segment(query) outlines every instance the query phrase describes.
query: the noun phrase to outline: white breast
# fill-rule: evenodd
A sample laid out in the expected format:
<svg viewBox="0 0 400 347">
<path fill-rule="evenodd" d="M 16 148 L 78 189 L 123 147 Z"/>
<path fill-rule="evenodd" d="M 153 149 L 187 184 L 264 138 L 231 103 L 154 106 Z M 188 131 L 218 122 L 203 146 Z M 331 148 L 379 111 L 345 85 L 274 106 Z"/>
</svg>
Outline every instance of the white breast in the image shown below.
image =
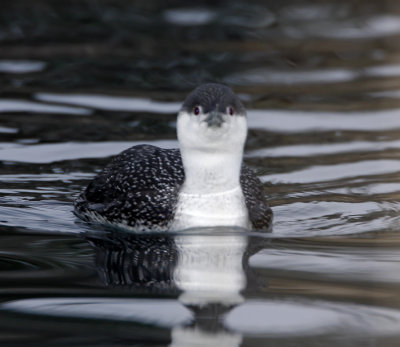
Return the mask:
<svg viewBox="0 0 400 347">
<path fill-rule="evenodd" d="M 192 194 L 182 191 L 179 195 L 177 207 L 172 227 L 175 230 L 180 230 L 195 227 L 226 226 L 233 226 L 249 228 L 250 224 L 244 197 L 240 186 L 231 190 L 222 192 L 205 194 Z"/>
</svg>

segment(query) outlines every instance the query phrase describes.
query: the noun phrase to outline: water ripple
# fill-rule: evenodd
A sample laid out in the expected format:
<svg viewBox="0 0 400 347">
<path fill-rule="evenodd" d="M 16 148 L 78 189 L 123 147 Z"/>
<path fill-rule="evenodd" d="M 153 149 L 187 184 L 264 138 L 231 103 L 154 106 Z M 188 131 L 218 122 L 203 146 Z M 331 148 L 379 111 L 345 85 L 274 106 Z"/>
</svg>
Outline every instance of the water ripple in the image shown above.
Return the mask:
<svg viewBox="0 0 400 347">
<path fill-rule="evenodd" d="M 92 110 L 84 108 L 73 107 L 54 105 L 45 104 L 29 101 L 14 99 L 0 99 L 0 113 L 20 112 L 37 113 L 50 113 L 72 115 L 78 115 L 83 116 L 92 114 Z"/>
<path fill-rule="evenodd" d="M 390 110 L 383 110 L 352 112 L 333 112 L 325 111 L 321 112 L 311 111 L 283 110 L 251 110 L 248 112 L 249 116 L 248 122 L 251 129 L 263 129 L 271 131 L 294 133 L 292 132 L 325 131 L 331 130 L 334 131 L 344 130 L 365 131 L 372 131 L 400 129 L 400 109 L 392 109 Z"/>
<path fill-rule="evenodd" d="M 94 109 L 117 111 L 137 111 L 159 113 L 175 113 L 181 108 L 181 102 L 163 102 L 142 98 L 104 95 L 88 94 L 61 94 L 39 93 L 35 95 L 35 99 L 42 101 L 49 102 L 63 103 L 64 104 L 88 107 Z"/>
<path fill-rule="evenodd" d="M 400 314 L 399 310 L 370 306 L 333 302 L 301 300 L 256 300 L 252 299 L 235 308 L 223 318 L 223 324 L 232 331 L 249 336 L 277 336 L 286 337 L 290 335 L 300 336 L 309 335 L 319 335 L 329 333 L 339 333 L 349 335 L 367 334 L 371 336 L 382 335 L 397 335 L 400 328 Z M 190 311 L 175 301 L 162 299 L 128 299 L 106 298 L 81 298 L 48 298 L 17 300 L 3 303 L 0 307 L 2 311 L 33 314 L 39 317 L 79 318 L 110 320 L 145 323 L 155 327 L 167 327 L 171 328 L 190 323 L 192 316 Z M 174 339 L 180 338 L 173 333 Z"/>
<path fill-rule="evenodd" d="M 306 300 L 297 301 L 265 300 L 249 300 L 247 303 L 234 309 L 226 318 L 226 323 L 229 328 L 250 335 L 287 336 L 292 334 L 296 335 L 321 334 L 339 332 L 343 334 L 358 334 L 363 333 L 371 335 L 388 334 L 397 334 L 400 327 L 400 311 L 391 309 L 370 306 L 354 305 L 316 301 L 310 302 Z"/>
<path fill-rule="evenodd" d="M 400 160 L 381 160 L 369 160 L 352 163 L 343 163 L 331 165 L 318 165 L 288 173 L 284 173 L 262 176 L 261 180 L 265 182 L 305 183 L 322 182 L 346 179 L 350 178 L 368 176 L 380 175 L 400 172 Z"/>
<path fill-rule="evenodd" d="M 132 146 L 142 144 L 150 144 L 166 148 L 177 148 L 179 143 L 175 140 L 158 140 L 154 141 L 140 141 L 120 142 L 116 141 L 89 143 L 82 143 L 74 142 L 49 144 L 27 145 L 14 144 L 13 146 L 8 146 L 4 149 L 0 147 L 0 160 L 16 162 L 37 163 L 49 163 L 66 160 L 73 160 L 83 158 L 103 158 L 115 155 Z"/>
<path fill-rule="evenodd" d="M 175 25 L 184 26 L 191 26 L 206 25 L 211 23 L 216 17 L 216 13 L 210 9 L 204 8 L 195 8 L 197 9 L 189 8 L 177 8 L 173 9 L 169 9 L 162 14 L 167 22 Z"/>
<path fill-rule="evenodd" d="M 27 73 L 38 72 L 44 70 L 47 64 L 44 62 L 40 61 L 18 60 L 0 60 L 0 72 L 4 73 L 17 74 L 23 74 Z"/>
<path fill-rule="evenodd" d="M 245 158 L 270 157 L 306 157 L 319 155 L 347 153 L 352 152 L 375 152 L 390 149 L 400 149 L 400 141 L 377 141 L 373 142 L 361 141 L 353 141 L 355 142 L 337 143 L 333 143 L 325 144 L 321 143 L 317 144 L 300 144 L 259 149 L 251 151 L 245 154 Z"/>
<path fill-rule="evenodd" d="M 350 281 L 373 282 L 400 284 L 400 257 L 396 248 L 376 248 L 376 246 L 368 247 L 356 247 L 344 246 L 340 248 L 319 246 L 316 250 L 310 249 L 300 249 L 296 248 L 292 249 L 267 249 L 262 251 L 251 257 L 250 261 L 250 265 L 256 267 L 266 269 L 273 269 L 283 271 L 291 271 L 308 278 L 316 275 L 320 277 L 332 280 Z"/>
</svg>

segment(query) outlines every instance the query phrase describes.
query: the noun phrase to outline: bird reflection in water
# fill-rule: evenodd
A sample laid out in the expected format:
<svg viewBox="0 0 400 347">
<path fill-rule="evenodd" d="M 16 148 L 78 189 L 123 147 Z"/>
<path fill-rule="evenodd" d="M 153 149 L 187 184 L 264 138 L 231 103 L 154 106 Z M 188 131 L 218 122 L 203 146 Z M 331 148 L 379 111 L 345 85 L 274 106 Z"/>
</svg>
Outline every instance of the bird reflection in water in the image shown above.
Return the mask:
<svg viewBox="0 0 400 347">
<path fill-rule="evenodd" d="M 108 286 L 128 288 L 132 291 L 149 293 L 174 294 L 178 296 L 178 300 L 193 312 L 193 321 L 187 326 L 177 326 L 172 329 L 172 341 L 170 346 L 239 346 L 242 339 L 240 335 L 230 331 L 224 326 L 223 319 L 224 315 L 245 300 L 241 293 L 253 280 L 254 274 L 249 273 L 248 258 L 260 248 L 260 241 L 254 246 L 254 239 L 250 238 L 242 231 L 226 229 L 217 233 L 212 229 L 198 231 L 194 230 L 187 234 L 155 234 L 141 235 L 112 232 L 87 236 L 88 240 L 96 251 L 96 265 L 102 281 Z"/>
</svg>

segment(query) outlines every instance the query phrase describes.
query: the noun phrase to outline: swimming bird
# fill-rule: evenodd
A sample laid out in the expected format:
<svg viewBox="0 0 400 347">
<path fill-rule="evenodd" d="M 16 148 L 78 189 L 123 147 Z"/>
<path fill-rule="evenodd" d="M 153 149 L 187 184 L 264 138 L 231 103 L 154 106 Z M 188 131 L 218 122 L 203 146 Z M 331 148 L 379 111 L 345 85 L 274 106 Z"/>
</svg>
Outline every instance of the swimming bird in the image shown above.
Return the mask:
<svg viewBox="0 0 400 347">
<path fill-rule="evenodd" d="M 272 212 L 268 204 L 262 184 L 254 172 L 243 163 L 243 153 L 247 132 L 247 118 L 245 108 L 235 93 L 225 85 L 211 83 L 199 86 L 187 96 L 177 116 L 177 133 L 180 149 L 165 149 L 149 145 L 140 145 L 132 147 L 115 156 L 102 172 L 97 175 L 75 201 L 75 214 L 84 220 L 136 231 L 154 231 L 179 230 L 196 227 L 209 227 L 222 226 L 269 230 L 272 223 Z"/>
</svg>

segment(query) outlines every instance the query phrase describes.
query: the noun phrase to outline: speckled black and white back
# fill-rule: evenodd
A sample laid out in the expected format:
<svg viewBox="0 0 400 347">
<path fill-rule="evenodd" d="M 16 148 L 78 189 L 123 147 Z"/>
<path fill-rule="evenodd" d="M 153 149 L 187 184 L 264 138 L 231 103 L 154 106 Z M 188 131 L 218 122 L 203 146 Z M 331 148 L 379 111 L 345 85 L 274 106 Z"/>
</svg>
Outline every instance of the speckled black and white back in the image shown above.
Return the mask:
<svg viewBox="0 0 400 347">
<path fill-rule="evenodd" d="M 169 150 L 147 145 L 139 145 L 131 148 L 114 157 L 101 173 L 95 178 L 81 194 L 75 202 L 75 211 L 77 215 L 85 220 L 132 228 L 139 231 L 145 231 L 154 229 L 167 230 L 174 215 L 174 207 L 177 200 L 179 189 L 184 180 L 184 175 L 179 150 Z"/>
<path fill-rule="evenodd" d="M 97 175 L 94 179 L 75 201 L 75 213 L 81 218 L 91 222 L 112 225 L 137 231 L 161 231 L 169 229 L 173 221 L 179 193 L 185 177 L 182 161 L 179 149 L 164 149 L 149 145 L 139 145 L 126 150 L 112 159 L 102 172 Z M 245 199 L 250 221 L 254 229 L 268 230 L 271 226 L 272 212 L 268 205 L 262 185 L 260 181 L 253 171 L 246 166 L 242 164 L 240 183 Z"/>
</svg>

